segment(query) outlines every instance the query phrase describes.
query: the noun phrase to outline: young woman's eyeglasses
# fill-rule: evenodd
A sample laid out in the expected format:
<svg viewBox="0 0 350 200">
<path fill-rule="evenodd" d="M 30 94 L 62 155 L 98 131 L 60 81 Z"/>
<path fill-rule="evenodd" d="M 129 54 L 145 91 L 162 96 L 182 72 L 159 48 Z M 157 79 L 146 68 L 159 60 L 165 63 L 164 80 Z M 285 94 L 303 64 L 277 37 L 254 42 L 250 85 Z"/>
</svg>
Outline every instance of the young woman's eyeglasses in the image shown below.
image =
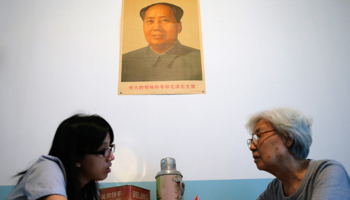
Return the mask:
<svg viewBox="0 0 350 200">
<path fill-rule="evenodd" d="M 100 154 L 104 156 L 106 158 L 108 158 L 110 156 L 111 152 L 114 153 L 115 151 L 115 145 L 113 144 L 111 144 L 110 147 L 101 151 L 98 151 L 88 152 L 88 154 Z"/>
<path fill-rule="evenodd" d="M 259 144 L 259 140 L 261 136 L 261 135 L 274 131 L 276 131 L 276 129 L 271 130 L 267 131 L 257 134 L 252 134 L 252 138 L 247 140 L 247 144 L 249 149 L 252 143 L 256 146 Z M 266 139 L 276 134 L 273 134 L 265 138 Z"/>
</svg>

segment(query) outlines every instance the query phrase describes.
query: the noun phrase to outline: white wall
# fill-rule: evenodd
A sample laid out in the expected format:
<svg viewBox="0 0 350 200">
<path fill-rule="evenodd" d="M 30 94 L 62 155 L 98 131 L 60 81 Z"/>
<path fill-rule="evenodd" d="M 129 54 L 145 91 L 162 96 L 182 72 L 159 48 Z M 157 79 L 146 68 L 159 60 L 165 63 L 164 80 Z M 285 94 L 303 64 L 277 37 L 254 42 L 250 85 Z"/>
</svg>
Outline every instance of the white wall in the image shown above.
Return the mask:
<svg viewBox="0 0 350 200">
<path fill-rule="evenodd" d="M 40 155 L 48 152 L 56 128 L 62 120 L 79 111 L 99 114 L 108 120 L 114 128 L 117 148 L 116 158 L 113 164 L 113 172 L 105 182 L 154 181 L 154 177 L 160 169 L 159 163 L 161 158 L 171 156 L 176 159 L 178 168 L 183 174 L 185 180 L 237 179 L 270 178 L 269 174 L 257 170 L 246 144 L 248 136 L 244 127 L 248 115 L 256 111 L 284 105 L 294 107 L 314 118 L 313 135 L 310 157 L 316 159 L 329 158 L 339 160 L 350 172 L 350 161 L 347 154 L 350 150 L 350 122 L 350 68 L 350 2 L 345 0 L 325 1 L 255 1 L 251 0 L 217 1 L 201 0 L 204 57 L 206 74 L 207 95 L 174 95 L 118 96 L 119 30 L 122 0 L 86 1 L 1 0 L 0 5 L 0 155 L 0 185 L 15 184 L 9 177 L 24 169 Z"/>
</svg>

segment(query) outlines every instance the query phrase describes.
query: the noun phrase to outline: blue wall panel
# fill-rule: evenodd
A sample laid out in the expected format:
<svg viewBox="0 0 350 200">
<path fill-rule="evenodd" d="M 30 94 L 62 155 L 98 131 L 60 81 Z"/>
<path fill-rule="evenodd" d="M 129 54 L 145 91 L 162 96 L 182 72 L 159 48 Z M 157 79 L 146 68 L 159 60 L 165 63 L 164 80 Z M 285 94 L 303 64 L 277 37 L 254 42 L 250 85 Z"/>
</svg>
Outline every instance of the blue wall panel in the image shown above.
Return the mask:
<svg viewBox="0 0 350 200">
<path fill-rule="evenodd" d="M 197 194 L 199 200 L 218 200 L 216 199 L 225 200 L 249 200 L 256 199 L 261 192 L 264 191 L 268 184 L 273 179 L 244 179 L 240 180 L 218 180 L 196 181 L 185 181 L 185 191 L 184 200 L 193 200 Z M 133 185 L 144 188 L 150 190 L 151 194 L 151 200 L 156 200 L 156 185 L 155 181 L 153 182 L 135 182 L 113 183 L 101 183 L 102 188 L 118 186 L 127 185 Z M 13 190 L 14 186 L 0 186 L 0 200 L 6 200 L 11 191 Z"/>
</svg>

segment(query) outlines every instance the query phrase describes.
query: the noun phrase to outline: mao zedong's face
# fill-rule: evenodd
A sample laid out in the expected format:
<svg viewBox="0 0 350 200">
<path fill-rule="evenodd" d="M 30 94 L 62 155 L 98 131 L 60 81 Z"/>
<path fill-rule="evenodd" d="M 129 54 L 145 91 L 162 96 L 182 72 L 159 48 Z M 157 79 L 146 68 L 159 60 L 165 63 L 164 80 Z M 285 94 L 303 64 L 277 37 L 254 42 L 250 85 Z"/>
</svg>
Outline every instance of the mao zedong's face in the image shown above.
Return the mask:
<svg viewBox="0 0 350 200">
<path fill-rule="evenodd" d="M 166 5 L 162 5 L 158 4 L 151 7 L 146 11 L 144 20 L 143 24 L 143 28 L 146 40 L 150 45 L 154 51 L 158 53 L 162 53 L 166 51 L 172 47 L 176 43 L 178 34 L 180 33 L 182 29 L 181 22 L 177 22 L 172 9 Z"/>
</svg>

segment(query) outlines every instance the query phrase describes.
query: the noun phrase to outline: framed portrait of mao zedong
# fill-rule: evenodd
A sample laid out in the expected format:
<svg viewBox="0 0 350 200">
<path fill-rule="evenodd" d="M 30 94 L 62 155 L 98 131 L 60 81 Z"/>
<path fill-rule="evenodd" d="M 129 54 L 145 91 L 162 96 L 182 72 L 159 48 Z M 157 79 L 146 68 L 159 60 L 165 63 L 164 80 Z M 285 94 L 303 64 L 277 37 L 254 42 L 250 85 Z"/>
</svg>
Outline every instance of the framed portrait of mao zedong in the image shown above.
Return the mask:
<svg viewBox="0 0 350 200">
<path fill-rule="evenodd" d="M 119 72 L 119 78 L 118 91 L 119 95 L 146 94 L 205 94 L 205 83 L 200 14 L 199 0 L 169 0 L 165 1 L 145 0 L 123 0 L 121 24 Z"/>
</svg>

